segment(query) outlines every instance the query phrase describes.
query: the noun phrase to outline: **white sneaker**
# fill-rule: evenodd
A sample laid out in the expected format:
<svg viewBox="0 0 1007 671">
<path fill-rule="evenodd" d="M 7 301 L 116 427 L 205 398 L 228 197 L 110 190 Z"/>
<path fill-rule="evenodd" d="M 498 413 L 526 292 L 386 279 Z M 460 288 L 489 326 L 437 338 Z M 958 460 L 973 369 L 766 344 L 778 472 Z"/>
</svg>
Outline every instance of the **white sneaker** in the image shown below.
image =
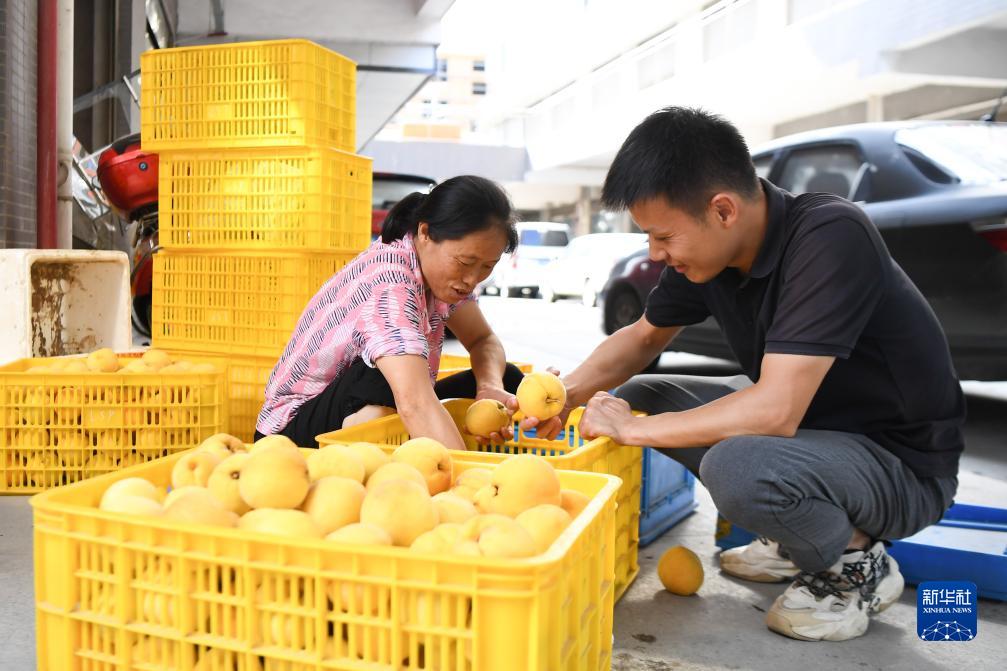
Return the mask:
<svg viewBox="0 0 1007 671">
<path fill-rule="evenodd" d="M 894 559 L 888 556 L 882 541 L 877 541 L 869 550 L 848 552 L 828 571 L 817 573 L 801 572 L 783 594 L 777 598 L 767 614 L 766 623 L 770 630 L 795 639 L 813 641 L 823 640 L 840 641 L 857 637 L 867 632 L 868 616 L 882 611 L 898 599 L 904 589 L 904 580 Z"/>
<path fill-rule="evenodd" d="M 759 537 L 747 545 L 722 551 L 720 555 L 720 566 L 722 571 L 738 578 L 759 582 L 772 583 L 785 581 L 793 578 L 800 572 L 794 563 L 782 554 L 778 543 L 763 537 Z"/>
</svg>

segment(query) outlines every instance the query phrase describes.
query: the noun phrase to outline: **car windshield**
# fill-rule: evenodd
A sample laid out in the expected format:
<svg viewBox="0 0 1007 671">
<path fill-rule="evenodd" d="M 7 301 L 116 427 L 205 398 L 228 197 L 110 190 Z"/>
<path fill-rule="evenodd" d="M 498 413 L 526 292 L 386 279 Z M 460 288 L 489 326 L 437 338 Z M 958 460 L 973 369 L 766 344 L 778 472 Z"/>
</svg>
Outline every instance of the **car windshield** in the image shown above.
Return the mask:
<svg viewBox="0 0 1007 671">
<path fill-rule="evenodd" d="M 373 179 L 373 207 L 377 209 L 387 209 L 411 193 L 419 191 L 425 193 L 430 190 L 430 185 L 415 181 L 389 179 Z"/>
<path fill-rule="evenodd" d="M 562 247 L 567 245 L 568 241 L 568 236 L 565 231 L 557 230 L 548 230 L 526 229 L 521 231 L 520 236 L 520 245 L 525 246 L 535 246 Z"/>
<path fill-rule="evenodd" d="M 1007 124 L 990 124 L 925 126 L 898 130 L 895 135 L 896 142 L 925 156 L 965 184 L 987 184 L 1007 180 Z"/>
</svg>

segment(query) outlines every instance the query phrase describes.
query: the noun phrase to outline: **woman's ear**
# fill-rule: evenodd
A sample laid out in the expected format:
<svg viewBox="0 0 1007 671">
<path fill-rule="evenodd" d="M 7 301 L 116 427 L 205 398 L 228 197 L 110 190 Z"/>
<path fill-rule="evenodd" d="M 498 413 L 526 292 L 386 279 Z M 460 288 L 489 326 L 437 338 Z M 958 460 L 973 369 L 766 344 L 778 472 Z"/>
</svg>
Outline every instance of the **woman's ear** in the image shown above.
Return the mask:
<svg viewBox="0 0 1007 671">
<path fill-rule="evenodd" d="M 419 222 L 417 229 L 417 238 L 424 241 L 424 243 L 429 241 L 429 225 L 425 222 Z"/>
</svg>

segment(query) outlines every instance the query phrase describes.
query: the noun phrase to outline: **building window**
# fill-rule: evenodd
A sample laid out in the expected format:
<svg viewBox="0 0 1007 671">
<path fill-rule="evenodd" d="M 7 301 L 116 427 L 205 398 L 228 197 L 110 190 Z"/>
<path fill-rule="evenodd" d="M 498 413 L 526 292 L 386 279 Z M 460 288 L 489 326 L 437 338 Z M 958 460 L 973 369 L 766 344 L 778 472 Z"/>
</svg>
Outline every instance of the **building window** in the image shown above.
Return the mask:
<svg viewBox="0 0 1007 671">
<path fill-rule="evenodd" d="M 705 19 L 703 29 L 703 51 L 704 61 L 710 61 L 731 51 L 737 47 L 754 40 L 757 17 L 757 3 L 753 0 L 742 0 L 729 5 L 723 5 L 713 10 Z"/>
<path fill-rule="evenodd" d="M 596 108 L 602 109 L 615 104 L 620 101 L 620 97 L 622 82 L 622 72 L 615 71 L 600 79 L 595 83 L 592 90 L 593 98 L 593 103 Z"/>
<path fill-rule="evenodd" d="M 641 58 L 637 65 L 638 71 L 638 86 L 641 90 L 671 78 L 675 75 L 676 55 L 676 42 L 671 42 L 659 48 Z"/>
<path fill-rule="evenodd" d="M 485 60 L 475 60 L 473 63 L 473 70 L 479 72 L 485 72 Z"/>
<path fill-rule="evenodd" d="M 795 23 L 823 12 L 832 7 L 835 3 L 831 0 L 789 0 L 788 7 L 788 23 Z"/>
<path fill-rule="evenodd" d="M 447 61 L 444 59 L 436 59 L 436 75 L 437 79 L 443 81 L 447 79 Z"/>
<path fill-rule="evenodd" d="M 472 91 L 473 95 L 485 95 L 487 91 L 487 86 L 485 82 L 473 82 L 472 87 Z"/>
</svg>

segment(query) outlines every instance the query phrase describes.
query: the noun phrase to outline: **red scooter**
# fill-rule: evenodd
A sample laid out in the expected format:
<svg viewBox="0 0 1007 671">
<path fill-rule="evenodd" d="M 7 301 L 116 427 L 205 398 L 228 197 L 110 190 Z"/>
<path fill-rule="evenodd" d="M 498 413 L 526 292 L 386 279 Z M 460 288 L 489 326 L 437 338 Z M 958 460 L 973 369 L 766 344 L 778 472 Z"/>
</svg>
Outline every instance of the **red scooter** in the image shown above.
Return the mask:
<svg viewBox="0 0 1007 671">
<path fill-rule="evenodd" d="M 140 146 L 140 134 L 133 134 L 116 141 L 100 154 L 98 162 L 97 178 L 108 203 L 125 219 L 136 224 L 131 243 L 132 255 L 131 286 L 132 320 L 135 328 L 146 336 L 151 335 L 151 307 L 153 255 L 158 249 L 158 158 L 156 154 L 143 151 Z"/>
</svg>

